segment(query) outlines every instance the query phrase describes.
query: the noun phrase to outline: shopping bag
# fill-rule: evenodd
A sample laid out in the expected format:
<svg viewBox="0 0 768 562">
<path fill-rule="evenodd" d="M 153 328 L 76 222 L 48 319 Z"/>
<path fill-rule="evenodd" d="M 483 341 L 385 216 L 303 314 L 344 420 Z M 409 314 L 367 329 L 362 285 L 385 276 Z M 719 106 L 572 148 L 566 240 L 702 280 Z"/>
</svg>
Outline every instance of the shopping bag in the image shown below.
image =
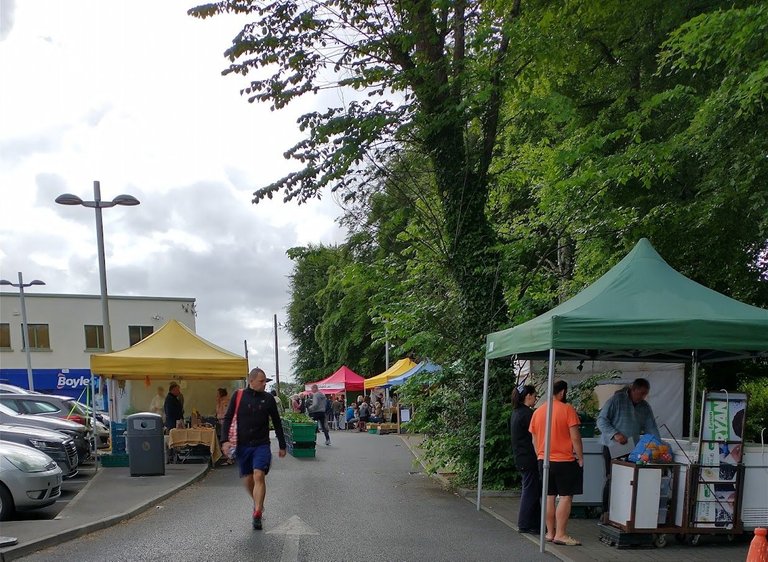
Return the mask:
<svg viewBox="0 0 768 562">
<path fill-rule="evenodd" d="M 227 457 L 231 459 L 235 457 L 238 437 L 237 427 L 238 423 L 238 414 L 239 406 L 243 390 L 238 390 L 236 394 L 235 403 L 235 409 L 228 433 L 228 447 L 224 452 Z"/>
<path fill-rule="evenodd" d="M 644 434 L 638 441 L 635 447 L 629 455 L 628 461 L 638 463 L 652 463 L 656 464 L 665 463 L 670 463 L 673 461 L 670 446 L 657 437 L 651 434 Z"/>
</svg>

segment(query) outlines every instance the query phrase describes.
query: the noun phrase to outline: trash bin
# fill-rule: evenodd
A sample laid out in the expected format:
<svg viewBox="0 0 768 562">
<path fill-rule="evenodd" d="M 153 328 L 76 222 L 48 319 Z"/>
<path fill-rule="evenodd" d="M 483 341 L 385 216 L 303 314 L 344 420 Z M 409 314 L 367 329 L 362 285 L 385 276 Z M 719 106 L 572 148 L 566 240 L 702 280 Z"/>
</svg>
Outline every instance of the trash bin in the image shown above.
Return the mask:
<svg viewBox="0 0 768 562">
<path fill-rule="evenodd" d="M 130 476 L 136 476 L 165 475 L 165 458 L 163 425 L 161 416 L 153 413 L 137 413 L 126 417 L 127 429 L 127 446 L 129 458 Z"/>
</svg>

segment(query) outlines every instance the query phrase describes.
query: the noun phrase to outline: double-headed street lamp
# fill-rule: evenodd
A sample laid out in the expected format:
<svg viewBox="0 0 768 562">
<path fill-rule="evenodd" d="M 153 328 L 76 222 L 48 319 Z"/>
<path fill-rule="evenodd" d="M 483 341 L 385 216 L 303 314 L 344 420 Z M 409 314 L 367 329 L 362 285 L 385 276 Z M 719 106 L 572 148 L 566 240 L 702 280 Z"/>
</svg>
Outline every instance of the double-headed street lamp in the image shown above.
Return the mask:
<svg viewBox="0 0 768 562">
<path fill-rule="evenodd" d="M 60 195 L 55 199 L 56 203 L 64 205 L 78 205 L 95 209 L 98 253 L 103 330 L 105 352 L 110 353 L 112 349 L 111 329 L 110 325 L 106 276 L 105 255 L 102 215 L 102 209 L 117 206 L 135 206 L 140 204 L 139 200 L 130 195 L 122 194 L 109 201 L 101 201 L 100 181 L 94 181 L 94 201 L 85 201 L 75 195 L 69 193 Z M 110 400 L 115 410 L 111 413 L 114 417 L 116 413 L 116 405 L 113 389 L 110 389 Z M 112 417 L 113 421 L 118 418 Z"/>
<path fill-rule="evenodd" d="M 23 347 L 25 351 L 29 390 L 34 391 L 33 370 L 32 372 L 29 336 L 25 301 L 24 288 L 32 286 L 45 285 L 44 281 L 34 280 L 28 283 L 24 284 L 22 273 L 18 271 L 18 283 L 16 284 L 4 279 L 0 280 L 0 285 L 7 285 L 19 288 L 21 305 L 22 321 L 22 339 Z"/>
</svg>

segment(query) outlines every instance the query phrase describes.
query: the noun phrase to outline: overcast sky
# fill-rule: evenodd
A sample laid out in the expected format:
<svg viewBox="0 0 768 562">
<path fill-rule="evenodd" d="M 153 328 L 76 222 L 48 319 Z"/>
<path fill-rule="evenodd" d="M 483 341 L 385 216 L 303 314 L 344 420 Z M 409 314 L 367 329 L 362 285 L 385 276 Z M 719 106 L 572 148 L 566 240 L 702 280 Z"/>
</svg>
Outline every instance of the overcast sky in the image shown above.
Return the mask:
<svg viewBox="0 0 768 562">
<path fill-rule="evenodd" d="M 220 75 L 227 62 L 221 55 L 245 21 L 236 17 L 219 17 L 203 21 L 185 14 L 196 0 L 66 1 L 0 0 L 0 275 L 14 279 L 18 270 L 29 280 L 36 278 L 46 281 L 45 292 L 99 294 L 94 217 L 91 209 L 55 205 L 54 197 L 67 191 L 92 200 L 94 180 L 100 180 L 103 200 L 127 192 L 142 201 L 139 207 L 117 207 L 103 211 L 109 294 L 196 297 L 198 334 L 229 350 L 243 353 L 243 339 L 249 340 L 250 363 L 274 372 L 272 314 L 284 321 L 288 295 L 287 277 L 293 265 L 284 252 L 297 244 L 341 242 L 345 236 L 334 220 L 341 213 L 330 195 L 306 205 L 283 203 L 280 197 L 253 206 L 251 193 L 295 168 L 281 153 L 301 138 L 294 120 L 301 113 L 339 103 L 338 93 L 304 100 L 287 110 L 270 112 L 268 106 L 250 104 L 238 94 L 246 78 Z M 280 371 L 285 376 L 290 370 L 287 333 L 280 331 Z"/>
</svg>

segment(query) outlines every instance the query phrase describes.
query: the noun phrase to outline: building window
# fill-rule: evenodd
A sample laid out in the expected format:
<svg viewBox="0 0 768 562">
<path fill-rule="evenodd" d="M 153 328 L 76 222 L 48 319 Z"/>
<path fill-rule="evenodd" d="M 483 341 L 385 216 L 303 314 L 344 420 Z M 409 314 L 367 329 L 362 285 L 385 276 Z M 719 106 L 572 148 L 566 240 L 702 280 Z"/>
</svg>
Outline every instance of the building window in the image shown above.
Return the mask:
<svg viewBox="0 0 768 562">
<path fill-rule="evenodd" d="M 85 341 L 86 350 L 105 350 L 103 327 L 102 325 L 84 325 Z"/>
<path fill-rule="evenodd" d="M 153 326 L 129 326 L 129 345 L 134 345 L 148 336 L 153 333 Z"/>
<path fill-rule="evenodd" d="M 29 350 L 50 350 L 49 329 L 48 324 L 31 324 L 27 323 L 28 333 Z M 23 326 L 22 328 L 22 336 L 23 334 Z"/>
<path fill-rule="evenodd" d="M 11 349 L 10 328 L 10 323 L 0 323 L 0 349 Z"/>
</svg>

